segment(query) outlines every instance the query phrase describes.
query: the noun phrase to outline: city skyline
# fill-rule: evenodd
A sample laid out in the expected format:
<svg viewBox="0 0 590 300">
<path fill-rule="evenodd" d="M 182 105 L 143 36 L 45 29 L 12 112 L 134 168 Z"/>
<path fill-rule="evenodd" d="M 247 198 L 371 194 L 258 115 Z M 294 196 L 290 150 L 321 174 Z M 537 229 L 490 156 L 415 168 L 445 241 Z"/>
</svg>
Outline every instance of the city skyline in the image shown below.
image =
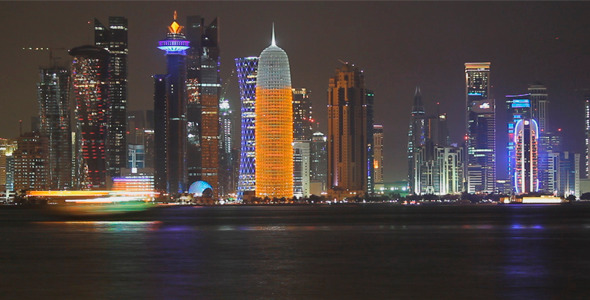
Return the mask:
<svg viewBox="0 0 590 300">
<path fill-rule="evenodd" d="M 24 4 L 11 2 L 0 4 L 3 29 L 22 24 L 22 29 L 14 32 L 6 30 L 5 34 L 11 46 L 1 50 L 3 70 L 15 70 L 0 82 L 0 102 L 9 113 L 0 122 L 0 137 L 12 138 L 18 135 L 20 119 L 27 127 L 29 118 L 38 112 L 35 86 L 38 81 L 38 69 L 49 65 L 48 54 L 23 51 L 23 47 L 54 47 L 53 57 L 61 57 L 60 65 L 66 66 L 71 62 L 64 49 L 93 42 L 92 19 L 106 20 L 110 16 L 123 16 L 129 18 L 129 110 L 148 109 L 152 106 L 152 74 L 163 73 L 165 60 L 154 46 L 164 33 L 162 24 L 168 24 L 173 11 L 178 9 L 180 21 L 190 15 L 202 14 L 206 19 L 220 18 L 220 43 L 222 48 L 221 79 L 229 80 L 234 58 L 256 55 L 269 43 L 268 26 L 274 20 L 280 33 L 278 41 L 291 58 L 293 87 L 306 87 L 315 92 L 310 97 L 321 131 L 327 133 L 326 92 L 329 78 L 339 64 L 338 59 L 350 62 L 364 70 L 367 83 L 375 92 L 375 123 L 384 123 L 385 181 L 405 179 L 407 128 L 415 85 L 420 85 L 424 103 L 427 108 L 440 101 L 441 112 L 448 112 L 451 142 L 460 142 L 464 120 L 463 63 L 471 61 L 490 61 L 492 65 L 491 94 L 499 107 L 505 95 L 524 92 L 529 84 L 539 80 L 545 85 L 550 98 L 551 126 L 563 127 L 566 137 L 564 150 L 582 153 L 584 140 L 583 129 L 583 103 L 578 91 L 590 86 L 589 74 L 584 73 L 584 66 L 590 64 L 590 58 L 583 49 L 582 37 L 590 21 L 582 18 L 590 9 L 587 3 L 473 3 L 304 3 L 264 3 L 268 8 L 264 13 L 257 9 L 262 3 L 173 3 L 149 2 L 144 13 L 133 9 L 137 2 L 113 3 L 107 7 L 93 2 L 83 4 L 55 2 Z M 506 158 L 500 155 L 508 137 L 498 134 L 497 150 L 498 178 L 505 173 Z M 235 79 L 228 94 L 233 111 L 240 107 Z M 504 129 L 506 117 L 502 110 L 498 110 L 497 131 Z M 422 24 L 411 23 L 418 15 L 429 21 Z M 245 21 L 241 14 L 249 16 L 248 28 L 239 27 Z M 350 16 L 357 17 L 353 24 L 343 23 Z M 309 13 L 309 18 L 302 22 L 299 13 Z M 337 31 L 328 24 L 341 24 L 342 28 Z M 487 24 L 473 22 L 479 19 L 488 20 Z M 527 26 L 535 31 L 516 30 Z M 378 33 L 384 28 L 389 28 L 386 34 Z M 320 33 L 311 29 L 320 27 Z"/>
</svg>

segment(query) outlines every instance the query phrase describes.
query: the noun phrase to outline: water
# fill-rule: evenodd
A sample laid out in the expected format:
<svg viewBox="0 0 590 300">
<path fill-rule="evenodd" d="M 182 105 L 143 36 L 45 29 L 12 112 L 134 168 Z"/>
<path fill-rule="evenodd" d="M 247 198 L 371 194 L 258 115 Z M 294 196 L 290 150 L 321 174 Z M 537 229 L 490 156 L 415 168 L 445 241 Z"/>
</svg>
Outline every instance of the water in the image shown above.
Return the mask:
<svg viewBox="0 0 590 300">
<path fill-rule="evenodd" d="M 174 207 L 151 210 L 122 217 L 71 219 L 53 217 L 37 211 L 0 207 L 0 299 L 87 299 L 91 298 L 136 299 L 186 298 L 197 299 L 534 299 L 565 299 L 588 298 L 590 274 L 590 205 L 538 206 L 454 206 L 408 207 L 381 205 L 354 206 L 308 206 Z"/>
</svg>

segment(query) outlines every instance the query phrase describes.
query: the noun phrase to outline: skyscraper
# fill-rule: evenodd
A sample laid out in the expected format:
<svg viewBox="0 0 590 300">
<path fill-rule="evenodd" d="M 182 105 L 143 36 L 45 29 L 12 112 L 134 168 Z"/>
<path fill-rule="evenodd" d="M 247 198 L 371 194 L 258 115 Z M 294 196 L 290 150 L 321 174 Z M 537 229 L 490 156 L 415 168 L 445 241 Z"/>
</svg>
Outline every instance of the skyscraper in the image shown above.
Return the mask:
<svg viewBox="0 0 590 300">
<path fill-rule="evenodd" d="M 64 68 L 55 67 L 53 68 L 42 68 L 40 71 L 40 80 L 37 86 L 38 94 L 40 129 L 40 134 L 48 139 L 48 159 L 47 163 L 48 181 L 47 185 L 49 189 L 58 190 L 68 189 L 72 187 L 72 156 L 70 118 L 70 103 L 69 98 L 70 78 L 70 74 L 68 70 Z"/>
<path fill-rule="evenodd" d="M 284 50 L 276 46 L 273 27 L 272 44 L 261 52 L 258 67 L 255 108 L 256 116 L 255 152 L 256 156 L 255 172 L 256 176 L 256 196 L 261 197 L 280 198 L 285 197 L 290 199 L 293 195 L 293 114 L 291 78 L 288 57 Z"/>
<path fill-rule="evenodd" d="M 374 153 L 373 136 L 374 114 L 373 109 L 375 92 L 367 89 L 365 92 L 366 94 L 366 127 L 367 131 L 365 135 L 365 143 L 367 150 L 366 170 L 367 176 L 366 191 L 368 195 L 374 194 Z"/>
<path fill-rule="evenodd" d="M 528 92 L 530 96 L 531 108 L 531 118 L 537 121 L 539 129 L 539 136 L 543 135 L 549 131 L 548 107 L 549 103 L 547 89 L 541 82 L 536 82 L 528 86 Z"/>
<path fill-rule="evenodd" d="M 0 138 L 0 191 L 13 190 L 13 172 L 11 172 L 14 167 L 13 153 L 17 147 L 17 141 L 15 140 Z"/>
<path fill-rule="evenodd" d="M 294 129 L 293 133 L 295 141 L 311 141 L 312 133 L 312 107 L 309 98 L 310 91 L 305 88 L 301 88 L 297 89 L 293 89 L 293 125 Z"/>
<path fill-rule="evenodd" d="M 104 189 L 107 184 L 107 158 L 106 147 L 109 110 L 110 106 L 108 94 L 108 76 L 110 53 L 101 47 L 91 46 L 81 46 L 71 49 L 68 53 L 74 57 L 72 65 L 72 80 L 74 92 L 76 99 L 76 150 L 76 176 L 81 189 Z"/>
<path fill-rule="evenodd" d="M 465 63 L 465 77 L 466 83 L 465 87 L 466 103 L 466 147 L 467 151 L 466 156 L 466 161 L 467 191 L 470 193 L 482 192 L 491 193 L 495 191 L 496 175 L 496 157 L 495 142 L 496 138 L 495 123 L 495 101 L 490 98 L 490 62 L 477 62 L 475 63 Z"/>
<path fill-rule="evenodd" d="M 311 188 L 310 193 L 318 196 L 325 192 L 326 192 L 327 178 L 327 140 L 326 135 L 318 131 L 313 134 L 311 146 L 310 180 Z"/>
<path fill-rule="evenodd" d="M 294 174 L 293 173 L 294 181 L 294 196 L 299 198 L 306 197 L 310 195 L 311 184 L 310 179 L 310 164 L 311 160 L 310 151 L 310 141 L 294 141 L 293 146 Z"/>
<path fill-rule="evenodd" d="M 586 94 L 584 99 L 585 103 L 585 158 L 585 166 L 584 164 L 585 170 L 585 176 L 586 178 L 590 178 L 590 94 Z"/>
<path fill-rule="evenodd" d="M 514 129 L 515 161 L 515 177 L 515 190 L 517 194 L 521 194 L 535 192 L 539 191 L 538 168 L 538 147 L 539 127 L 534 119 L 524 118 L 517 122 Z"/>
<path fill-rule="evenodd" d="M 416 158 L 416 154 L 419 148 L 424 145 L 426 136 L 425 118 L 426 119 L 425 111 L 421 96 L 420 88 L 416 87 L 409 126 L 408 137 L 408 180 L 410 193 L 419 194 L 419 191 L 415 188 L 418 184 L 417 183 L 418 178 L 417 173 Z"/>
<path fill-rule="evenodd" d="M 375 186 L 383 187 L 384 182 L 383 175 L 383 125 L 375 124 L 373 127 L 373 140 L 374 162 L 373 166 L 374 172 L 374 182 Z"/>
<path fill-rule="evenodd" d="M 516 128 L 516 124 L 523 119 L 531 119 L 531 102 L 529 94 L 520 94 L 518 95 L 506 95 L 506 104 L 508 121 L 507 125 L 508 137 L 507 153 L 508 165 L 508 176 L 510 179 L 513 187 L 517 187 L 515 172 L 516 164 L 515 140 Z"/>
<path fill-rule="evenodd" d="M 367 194 L 368 170 L 367 135 L 369 131 L 367 127 L 367 94 L 365 88 L 363 73 L 356 67 L 348 63 L 344 63 L 337 71 L 334 77 L 330 78 L 328 93 L 328 178 L 330 193 L 335 197 L 341 199 L 347 197 Z"/>
<path fill-rule="evenodd" d="M 172 194 L 177 193 L 182 193 L 188 190 L 187 185 L 186 151 L 187 147 L 187 121 L 186 112 L 187 108 L 186 95 L 187 91 L 186 82 L 186 51 L 189 47 L 189 42 L 181 31 L 183 27 L 176 22 L 177 16 L 175 11 L 173 23 L 168 27 L 167 37 L 159 42 L 159 49 L 164 50 L 167 60 L 167 75 L 154 75 L 155 83 L 154 99 L 156 158 L 155 183 L 156 189 Z"/>
<path fill-rule="evenodd" d="M 218 22 L 215 18 L 207 27 L 202 16 L 187 16 L 187 23 L 186 35 L 191 47 L 187 50 L 187 71 L 186 75 L 188 98 L 187 108 L 188 128 L 188 180 L 191 184 L 200 180 L 209 183 L 212 187 L 214 197 L 219 193 L 220 140 L 219 119 L 220 91 L 221 87 L 220 78 L 220 54 L 218 32 Z"/>
<path fill-rule="evenodd" d="M 258 57 L 246 57 L 235 59 L 239 87 L 240 91 L 241 107 L 241 133 L 240 156 L 238 184 L 238 199 L 242 200 L 244 192 L 251 193 L 255 191 L 255 117 L 256 87 L 258 64 Z"/>
<path fill-rule="evenodd" d="M 120 168 L 125 168 L 127 160 L 126 130 L 127 88 L 127 78 L 128 32 L 127 19 L 124 17 L 115 17 L 111 16 L 109 19 L 109 26 L 108 28 L 103 25 L 96 19 L 94 20 L 95 28 L 95 46 L 108 50 L 110 54 L 108 83 L 109 95 L 109 113 L 107 116 L 108 127 L 106 145 L 108 171 L 110 176 L 119 176 L 121 172 Z"/>
<path fill-rule="evenodd" d="M 219 177 L 220 184 L 219 186 L 220 194 L 224 195 L 233 194 L 236 192 L 236 182 L 237 184 L 234 168 L 235 170 L 234 162 L 235 162 L 232 139 L 233 131 L 233 124 L 232 120 L 233 116 L 233 112 L 230 106 L 230 101 L 225 98 L 221 98 L 219 106 L 220 142 L 219 146 L 221 150 L 220 156 Z"/>
</svg>

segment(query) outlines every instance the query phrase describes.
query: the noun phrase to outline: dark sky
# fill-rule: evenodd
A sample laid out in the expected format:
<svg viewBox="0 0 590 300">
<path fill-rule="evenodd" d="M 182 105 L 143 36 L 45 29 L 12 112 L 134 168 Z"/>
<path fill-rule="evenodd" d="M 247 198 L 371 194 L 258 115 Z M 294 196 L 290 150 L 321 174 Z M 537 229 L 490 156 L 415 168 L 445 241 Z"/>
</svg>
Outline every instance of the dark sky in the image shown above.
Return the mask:
<svg viewBox="0 0 590 300">
<path fill-rule="evenodd" d="M 36 87 L 39 67 L 49 64 L 48 54 L 23 51 L 22 47 L 38 47 L 69 48 L 93 42 L 93 28 L 89 23 L 95 16 L 106 24 L 109 16 L 126 16 L 129 20 L 129 110 L 150 109 L 153 104 L 151 75 L 165 72 L 165 60 L 162 52 L 156 48 L 157 41 L 164 38 L 174 10 L 178 11 L 181 26 L 187 15 L 202 15 L 208 22 L 219 16 L 222 78 L 227 82 L 236 57 L 257 56 L 270 42 L 271 23 L 275 22 L 278 45 L 286 51 L 290 60 L 293 86 L 311 89 L 314 114 L 320 121 L 322 130 L 326 131 L 326 91 L 329 78 L 339 65 L 338 59 L 351 62 L 364 70 L 367 88 L 375 90 L 375 122 L 384 124 L 386 181 L 406 178 L 406 155 L 408 122 L 415 85 L 420 85 L 428 109 L 440 102 L 441 112 L 448 112 L 452 140 L 459 141 L 463 133 L 465 101 L 464 92 L 464 63 L 471 61 L 491 61 L 492 94 L 497 100 L 497 122 L 499 177 L 503 177 L 503 153 L 506 141 L 504 95 L 526 92 L 527 84 L 538 80 L 547 86 L 551 104 L 550 127 L 563 129 L 566 136 L 566 150 L 582 152 L 584 143 L 582 90 L 590 87 L 590 2 L 582 2 L 277 2 L 215 2 L 187 1 L 180 2 L 0 2 L 0 25 L 3 43 L 0 49 L 0 137 L 14 137 L 18 135 L 18 120 L 24 120 L 24 129 L 28 130 L 31 116 L 37 113 Z M 228 84 L 227 95 L 237 111 L 239 106 L 236 78 Z M 54 56 L 62 58 L 62 63 L 68 63 L 69 57 L 63 50 L 55 50 Z"/>
</svg>

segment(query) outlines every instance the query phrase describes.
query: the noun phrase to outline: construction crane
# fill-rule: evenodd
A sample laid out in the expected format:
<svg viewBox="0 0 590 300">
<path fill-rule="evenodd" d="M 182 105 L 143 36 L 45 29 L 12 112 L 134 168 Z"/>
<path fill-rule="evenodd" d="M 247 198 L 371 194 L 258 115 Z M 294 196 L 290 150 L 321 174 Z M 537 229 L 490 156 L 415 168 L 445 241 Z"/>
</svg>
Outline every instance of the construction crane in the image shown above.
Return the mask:
<svg viewBox="0 0 590 300">
<path fill-rule="evenodd" d="M 56 61 L 62 57 L 54 57 L 53 52 L 54 54 L 54 50 L 66 50 L 66 48 L 59 48 L 39 47 L 24 47 L 20 50 L 34 52 L 42 52 L 47 51 L 49 55 L 49 62 L 51 66 L 55 66 L 57 65 Z"/>
</svg>

